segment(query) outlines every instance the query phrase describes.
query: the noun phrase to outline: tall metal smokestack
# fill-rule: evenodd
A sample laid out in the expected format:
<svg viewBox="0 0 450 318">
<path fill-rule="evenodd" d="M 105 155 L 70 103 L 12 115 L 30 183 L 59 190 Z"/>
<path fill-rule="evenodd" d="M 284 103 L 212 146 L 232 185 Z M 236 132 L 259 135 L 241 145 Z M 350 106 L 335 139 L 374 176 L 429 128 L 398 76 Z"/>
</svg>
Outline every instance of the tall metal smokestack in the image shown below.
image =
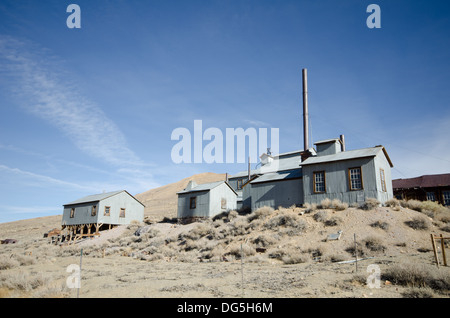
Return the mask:
<svg viewBox="0 0 450 318">
<path fill-rule="evenodd" d="M 303 126 L 304 144 L 304 148 L 305 152 L 309 147 L 308 124 L 309 117 L 308 119 L 308 110 L 307 89 L 307 69 L 303 69 L 302 71 L 303 87 Z"/>
</svg>

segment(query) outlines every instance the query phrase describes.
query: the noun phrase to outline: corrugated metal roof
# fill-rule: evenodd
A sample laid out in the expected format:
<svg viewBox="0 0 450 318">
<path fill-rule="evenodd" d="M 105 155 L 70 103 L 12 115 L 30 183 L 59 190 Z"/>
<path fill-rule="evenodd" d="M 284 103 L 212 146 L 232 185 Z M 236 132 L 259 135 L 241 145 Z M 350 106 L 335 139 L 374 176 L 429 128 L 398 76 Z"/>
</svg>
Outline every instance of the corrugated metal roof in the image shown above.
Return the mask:
<svg viewBox="0 0 450 318">
<path fill-rule="evenodd" d="M 290 170 L 294 169 L 298 169 L 299 165 L 301 161 L 301 156 L 299 151 L 291 151 L 293 152 L 284 153 L 277 155 L 272 162 L 263 166 L 259 166 L 258 169 L 252 169 L 250 173 L 253 175 L 264 174 L 272 172 Z M 242 171 L 230 176 L 229 175 L 229 179 L 243 177 L 248 176 L 248 171 Z M 290 155 L 298 153 L 299 154 L 295 156 L 283 157 L 284 156 Z"/>
<path fill-rule="evenodd" d="M 373 157 L 377 155 L 381 151 L 383 151 L 391 167 L 393 167 L 392 163 L 383 146 L 377 146 L 376 147 L 366 148 L 341 152 L 335 154 L 329 155 L 309 157 L 304 161 L 300 163 L 301 166 L 306 165 L 316 164 L 337 161 L 347 160 L 368 157 Z"/>
<path fill-rule="evenodd" d="M 398 179 L 392 180 L 393 188 L 396 189 L 420 188 L 435 187 L 450 186 L 450 173 L 448 174 L 424 175 L 419 177 L 403 179 Z"/>
<path fill-rule="evenodd" d="M 208 191 L 222 184 L 223 183 L 227 184 L 230 188 L 234 192 L 236 193 L 226 181 L 217 181 L 215 182 L 200 184 L 191 189 L 187 190 L 186 189 L 178 192 L 176 193 L 179 194 L 187 193 L 191 192 Z"/>
<path fill-rule="evenodd" d="M 265 174 L 259 177 L 250 182 L 251 184 L 258 183 L 274 181 L 291 179 L 298 178 L 302 177 L 302 170 L 300 169 L 294 169 L 296 170 L 291 170 L 279 172 L 273 172 Z"/>
<path fill-rule="evenodd" d="M 119 190 L 121 191 L 116 191 L 105 193 L 90 195 L 65 204 L 64 205 L 64 206 L 90 202 L 100 201 L 107 198 L 115 195 L 124 191 L 126 190 Z"/>
</svg>

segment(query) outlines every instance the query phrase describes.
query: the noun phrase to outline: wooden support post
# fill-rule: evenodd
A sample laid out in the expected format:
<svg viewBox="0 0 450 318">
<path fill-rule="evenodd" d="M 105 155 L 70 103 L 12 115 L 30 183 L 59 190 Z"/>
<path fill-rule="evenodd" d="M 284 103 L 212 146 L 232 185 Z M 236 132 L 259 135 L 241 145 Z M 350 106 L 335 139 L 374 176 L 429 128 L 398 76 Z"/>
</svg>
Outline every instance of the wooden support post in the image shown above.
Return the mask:
<svg viewBox="0 0 450 318">
<path fill-rule="evenodd" d="M 431 238 L 433 250 L 435 258 L 436 263 L 438 268 L 439 268 L 439 261 L 437 253 L 437 247 L 436 249 L 435 239 L 433 234 L 431 234 Z"/>
<path fill-rule="evenodd" d="M 444 238 L 442 234 L 440 234 L 441 243 L 441 247 L 443 258 L 443 262 L 444 266 L 447 266 L 447 263 L 445 251 L 445 247 Z"/>
</svg>

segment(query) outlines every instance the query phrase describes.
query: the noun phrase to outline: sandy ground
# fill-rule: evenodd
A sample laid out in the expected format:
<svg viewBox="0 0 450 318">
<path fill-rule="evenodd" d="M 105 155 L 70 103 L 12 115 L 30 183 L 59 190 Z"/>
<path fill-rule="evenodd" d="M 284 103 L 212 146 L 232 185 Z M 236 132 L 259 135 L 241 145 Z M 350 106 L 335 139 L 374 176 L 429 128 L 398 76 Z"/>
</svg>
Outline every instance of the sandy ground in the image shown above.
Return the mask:
<svg viewBox="0 0 450 318">
<path fill-rule="evenodd" d="M 153 260 L 137 257 L 143 246 L 152 245 L 152 238 L 134 248 L 129 242 L 125 249 L 117 249 L 128 228 L 124 226 L 103 232 L 99 238 L 84 241 L 72 246 L 54 246 L 42 237 L 45 232 L 59 225 L 61 216 L 57 216 L 0 224 L 0 239 L 13 238 L 19 241 L 15 244 L 4 244 L 0 246 L 0 257 L 4 264 L 10 259 L 16 262 L 7 268 L 0 269 L 0 282 L 4 285 L 0 289 L 0 297 L 78 297 L 93 298 L 99 297 L 200 298 L 244 297 L 259 298 L 309 298 L 337 297 L 344 298 L 401 298 L 409 288 L 381 279 L 379 288 L 370 288 L 365 282 L 372 273 L 367 271 L 369 265 L 378 265 L 382 274 L 396 264 L 419 264 L 433 271 L 437 271 L 431 246 L 430 233 L 443 233 L 431 218 L 429 230 L 414 230 L 405 225 L 405 221 L 424 214 L 403 208 L 399 212 L 386 208 L 378 208 L 370 212 L 357 209 L 338 211 L 327 210 L 328 218 L 338 215 L 342 222 L 337 226 L 326 226 L 313 218 L 313 213 L 301 215 L 297 209 L 288 212 L 298 215 L 307 225 L 306 230 L 299 235 L 284 235 L 272 248 L 300 246 L 303 251 L 320 248 L 324 253 L 324 257 L 309 260 L 298 264 L 286 264 L 278 260 L 267 257 L 268 250 L 242 259 L 231 257 L 206 260 L 185 260 L 175 257 L 163 257 Z M 360 242 L 374 236 L 381 238 L 385 247 L 384 251 L 360 256 L 370 258 L 354 263 L 338 263 L 330 261 L 330 256 L 339 254 L 343 261 L 355 259 L 345 249 L 354 244 L 354 237 Z M 168 223 L 154 223 L 146 227 L 158 231 L 158 238 L 178 237 L 193 230 L 198 224 L 179 225 Z M 79 265 L 82 247 L 84 252 L 82 259 L 80 290 L 67 288 L 67 281 L 73 273 L 66 270 L 70 264 Z M 241 235 L 234 237 L 227 246 L 251 242 L 263 232 L 258 228 Z M 341 239 L 334 241 L 326 241 L 327 235 L 342 230 Z M 389 230 L 369 226 L 376 221 L 389 223 Z M 450 276 L 450 267 L 441 267 L 438 274 Z M 282 228 L 263 233 L 277 237 Z M 448 297 L 448 294 L 434 293 L 434 297 Z M 177 241 L 171 244 L 175 246 L 182 244 Z"/>
</svg>

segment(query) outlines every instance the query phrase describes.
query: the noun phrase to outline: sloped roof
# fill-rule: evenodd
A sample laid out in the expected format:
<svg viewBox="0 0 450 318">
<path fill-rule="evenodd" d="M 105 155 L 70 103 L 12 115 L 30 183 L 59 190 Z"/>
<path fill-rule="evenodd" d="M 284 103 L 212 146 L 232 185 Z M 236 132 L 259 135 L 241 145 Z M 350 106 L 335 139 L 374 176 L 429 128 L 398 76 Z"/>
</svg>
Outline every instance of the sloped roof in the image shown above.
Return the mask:
<svg viewBox="0 0 450 318">
<path fill-rule="evenodd" d="M 384 147 L 382 146 L 375 146 L 377 147 L 366 148 L 341 152 L 335 154 L 319 156 L 313 156 L 308 158 L 299 164 L 300 166 L 330 162 L 346 160 L 361 158 L 368 157 L 373 157 L 379 154 L 382 150 L 391 167 L 394 167 Z"/>
<path fill-rule="evenodd" d="M 299 165 L 301 161 L 301 151 L 293 151 L 285 153 L 273 156 L 275 160 L 263 166 L 260 165 L 257 169 L 252 169 L 250 172 L 251 175 L 256 175 L 269 173 L 273 172 L 290 170 L 294 169 L 298 169 Z M 248 171 L 242 171 L 230 176 L 229 175 L 229 179 L 248 176 Z"/>
<path fill-rule="evenodd" d="M 450 186 L 450 173 L 446 174 L 424 175 L 419 177 L 403 179 L 398 179 L 392 180 L 393 188 L 397 189 L 420 188 Z"/>
<path fill-rule="evenodd" d="M 126 192 L 129 195 L 134 199 L 144 206 L 144 204 L 143 204 L 133 196 L 130 194 L 125 190 L 119 190 L 121 191 L 116 191 L 98 194 L 91 195 L 83 197 L 74 201 L 64 204 L 63 206 L 73 205 L 82 203 L 86 203 L 100 201 L 118 194 L 122 192 Z"/>
<path fill-rule="evenodd" d="M 302 172 L 301 168 L 296 168 L 298 169 L 285 171 L 277 172 L 270 172 L 258 177 L 249 183 L 252 183 L 250 184 L 258 183 L 283 180 L 298 178 L 302 177 Z"/>
<path fill-rule="evenodd" d="M 231 186 L 225 181 L 217 181 L 215 182 L 200 184 L 196 186 L 191 189 L 185 189 L 181 191 L 177 192 L 177 194 L 189 193 L 192 192 L 209 191 L 214 188 L 224 183 L 235 193 L 237 194 Z"/>
</svg>

